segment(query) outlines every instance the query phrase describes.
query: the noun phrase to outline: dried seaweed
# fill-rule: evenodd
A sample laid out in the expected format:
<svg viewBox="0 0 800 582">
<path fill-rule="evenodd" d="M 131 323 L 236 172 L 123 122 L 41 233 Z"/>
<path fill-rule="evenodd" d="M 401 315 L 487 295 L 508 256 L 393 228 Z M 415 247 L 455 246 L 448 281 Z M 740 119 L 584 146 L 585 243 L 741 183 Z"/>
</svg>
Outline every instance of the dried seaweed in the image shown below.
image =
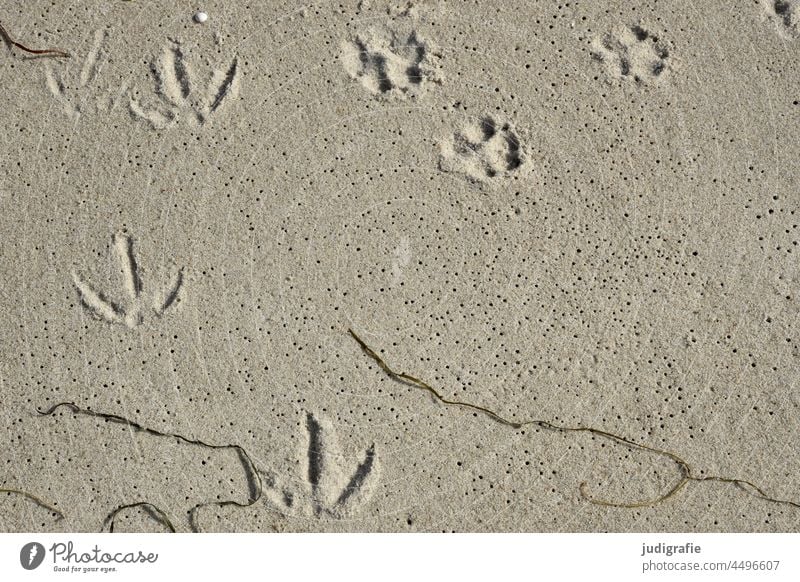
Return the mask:
<svg viewBox="0 0 800 582">
<path fill-rule="evenodd" d="M 57 516 L 56 521 L 60 521 L 65 517 L 62 512 L 35 495 L 22 490 L 11 488 L 0 488 L 0 493 L 13 494 L 22 496 L 32 501 L 41 507 L 49 511 Z"/>
<path fill-rule="evenodd" d="M 226 449 L 234 449 L 238 454 L 247 474 L 247 478 L 251 486 L 249 502 L 245 503 L 232 500 L 200 503 L 189 509 L 189 519 L 192 530 L 196 532 L 200 531 L 196 516 L 197 512 L 204 507 L 216 506 L 221 508 L 227 506 L 250 507 L 260 500 L 263 490 L 261 478 L 251 457 L 239 444 L 210 444 L 198 439 L 193 439 L 174 433 L 164 432 L 144 426 L 136 422 L 115 414 L 98 412 L 88 409 L 84 409 L 71 402 L 60 402 L 46 410 L 36 409 L 42 416 L 50 416 L 63 407 L 76 414 L 102 419 L 106 421 L 121 424 L 150 435 L 175 438 L 182 442 L 215 450 Z M 152 504 L 143 502 L 121 505 L 110 512 L 103 522 L 103 529 L 108 527 L 111 532 L 114 528 L 114 520 L 117 514 L 126 509 L 139 506 L 152 510 L 161 522 L 174 532 L 176 529 L 166 513 Z"/>
<path fill-rule="evenodd" d="M 146 502 L 136 502 L 119 506 L 105 518 L 102 529 L 105 530 L 107 526 L 109 533 L 114 533 L 114 525 L 116 516 L 121 512 L 127 509 L 138 507 L 145 509 L 152 517 L 166 526 L 172 533 L 176 533 L 177 530 L 166 513 L 152 503 Z"/>
<path fill-rule="evenodd" d="M 690 482 L 700 482 L 711 481 L 734 484 L 750 494 L 768 502 L 800 508 L 800 503 L 771 497 L 762 489 L 748 480 L 718 476 L 695 476 L 689 463 L 673 452 L 635 442 L 623 436 L 593 427 L 558 425 L 546 420 L 513 421 L 505 418 L 490 409 L 472 403 L 447 399 L 427 382 L 406 373 L 397 372 L 388 366 L 382 358 L 359 337 L 352 329 L 348 329 L 349 333 L 359 345 L 363 352 L 373 360 L 387 376 L 394 380 L 426 391 L 442 404 L 470 409 L 482 413 L 494 421 L 514 429 L 521 429 L 527 426 L 532 426 L 557 432 L 576 432 L 587 433 L 613 441 L 628 447 L 656 454 L 668 458 L 677 464 L 681 474 L 680 479 L 665 493 L 654 499 L 625 503 L 613 502 L 592 497 L 587 492 L 587 482 L 582 482 L 578 488 L 582 497 L 593 504 L 610 507 L 627 508 L 640 508 L 653 506 L 665 502 L 674 496 Z"/>
<path fill-rule="evenodd" d="M 70 54 L 66 51 L 56 48 L 36 49 L 32 49 L 15 40 L 5 28 L 0 23 L 0 35 L 9 47 L 13 46 L 31 54 L 42 56 L 51 56 L 56 57 L 69 58 Z"/>
</svg>

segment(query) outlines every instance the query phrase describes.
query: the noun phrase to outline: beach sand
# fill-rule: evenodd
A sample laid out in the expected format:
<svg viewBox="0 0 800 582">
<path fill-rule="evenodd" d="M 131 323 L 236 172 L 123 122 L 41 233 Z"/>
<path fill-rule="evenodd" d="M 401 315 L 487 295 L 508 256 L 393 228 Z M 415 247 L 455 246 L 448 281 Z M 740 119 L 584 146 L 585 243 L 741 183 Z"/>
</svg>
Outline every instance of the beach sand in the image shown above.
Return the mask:
<svg viewBox="0 0 800 582">
<path fill-rule="evenodd" d="M 800 1 L 686 2 L 461 2 L 401 1 L 164 3 L 151 0 L 1 2 L 0 22 L 14 40 L 32 49 L 63 48 L 70 58 L 3 48 L 0 165 L 0 380 L 3 438 L 0 468 L 0 530 L 5 531 L 654 531 L 797 531 L 800 520 L 798 230 Z"/>
</svg>

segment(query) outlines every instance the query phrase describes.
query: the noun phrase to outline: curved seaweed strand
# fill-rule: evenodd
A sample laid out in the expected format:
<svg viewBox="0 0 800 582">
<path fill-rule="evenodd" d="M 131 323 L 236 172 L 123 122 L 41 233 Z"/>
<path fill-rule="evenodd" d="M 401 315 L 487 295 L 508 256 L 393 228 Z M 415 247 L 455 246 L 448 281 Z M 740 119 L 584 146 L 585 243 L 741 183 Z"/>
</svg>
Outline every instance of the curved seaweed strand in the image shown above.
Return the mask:
<svg viewBox="0 0 800 582">
<path fill-rule="evenodd" d="M 348 333 L 356 341 L 363 352 L 374 361 L 385 374 L 395 381 L 421 389 L 429 393 L 442 404 L 470 409 L 481 413 L 500 424 L 516 429 L 532 426 L 557 432 L 580 432 L 587 433 L 613 441 L 628 447 L 652 453 L 668 458 L 678 465 L 681 475 L 680 479 L 665 493 L 656 498 L 628 503 L 615 502 L 592 497 L 587 492 L 587 482 L 582 482 L 578 488 L 582 497 L 591 503 L 602 506 L 621 508 L 637 508 L 650 507 L 664 502 L 675 496 L 690 482 L 699 482 L 712 481 L 736 485 L 751 495 L 768 502 L 800 508 L 800 503 L 771 497 L 764 490 L 748 480 L 719 476 L 695 476 L 689 463 L 673 452 L 635 442 L 623 436 L 593 427 L 559 425 L 546 420 L 535 419 L 524 421 L 515 421 L 507 419 L 490 409 L 469 402 L 445 399 L 436 389 L 426 382 L 406 373 L 397 372 L 390 368 L 381 357 L 358 336 L 352 329 L 348 329 Z"/>
<path fill-rule="evenodd" d="M 49 511 L 57 516 L 56 521 L 60 521 L 66 517 L 62 512 L 43 500 L 37 496 L 28 492 L 22 490 L 11 488 L 0 488 L 0 493 L 13 494 L 22 496 L 32 501 L 41 507 Z"/>
<path fill-rule="evenodd" d="M 5 28 L 0 23 L 0 35 L 7 45 L 16 47 L 31 54 L 42 56 L 51 56 L 56 57 L 69 58 L 70 54 L 66 51 L 56 48 L 36 49 L 32 49 L 15 40 Z"/>
<path fill-rule="evenodd" d="M 104 520 L 102 530 L 108 529 L 109 533 L 114 533 L 115 519 L 119 513 L 127 509 L 138 507 L 144 508 L 155 519 L 167 527 L 172 534 L 177 532 L 175 527 L 165 512 L 153 504 L 148 502 L 136 502 L 122 505 L 114 509 Z"/>
<path fill-rule="evenodd" d="M 237 444 L 210 444 L 198 439 L 192 439 L 176 433 L 169 433 L 150 428 L 116 414 L 105 413 L 82 408 L 71 402 L 60 402 L 46 410 L 36 409 L 40 415 L 49 416 L 61 408 L 67 408 L 75 414 L 97 418 L 131 427 L 135 430 L 155 436 L 175 438 L 187 444 L 196 445 L 215 450 L 226 449 L 234 449 L 238 454 L 247 474 L 247 480 L 251 484 L 249 501 L 245 503 L 232 500 L 199 503 L 189 510 L 189 519 L 191 527 L 194 532 L 200 531 L 196 515 L 199 510 L 205 507 L 215 506 L 219 507 L 234 506 L 243 508 L 252 506 L 259 501 L 263 493 L 263 485 L 259 474 L 252 459 L 245 449 Z M 113 510 L 106 518 L 103 523 L 104 528 L 108 525 L 113 529 L 114 518 L 121 511 L 128 508 L 138 506 L 144 506 L 154 510 L 159 519 L 173 531 L 176 531 L 171 521 L 164 512 L 152 504 L 141 502 L 121 506 Z"/>
</svg>

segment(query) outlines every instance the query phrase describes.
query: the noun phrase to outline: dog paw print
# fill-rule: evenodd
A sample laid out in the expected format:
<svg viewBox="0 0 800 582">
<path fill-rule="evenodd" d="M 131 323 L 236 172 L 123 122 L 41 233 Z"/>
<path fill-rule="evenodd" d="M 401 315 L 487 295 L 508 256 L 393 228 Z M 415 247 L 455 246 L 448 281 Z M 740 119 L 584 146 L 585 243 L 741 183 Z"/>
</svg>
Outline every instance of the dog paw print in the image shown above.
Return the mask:
<svg viewBox="0 0 800 582">
<path fill-rule="evenodd" d="M 158 103 L 148 108 L 132 96 L 128 104 L 133 115 L 148 122 L 153 128 L 162 129 L 183 117 L 187 117 L 198 125 L 205 125 L 227 103 L 238 95 L 239 79 L 239 69 L 238 60 L 235 56 L 226 69 L 215 69 L 206 84 L 200 83 L 187 57 L 187 51 L 180 43 L 174 42 L 164 48 L 159 59 L 151 65 L 151 71 L 155 80 Z"/>
<path fill-rule="evenodd" d="M 452 140 L 443 144 L 439 164 L 441 170 L 462 174 L 472 182 L 484 183 L 513 176 L 523 165 L 524 159 L 519 139 L 508 123 L 501 123 L 488 115 L 455 133 Z"/>
<path fill-rule="evenodd" d="M 133 248 L 133 240 L 127 235 L 121 232 L 113 237 L 113 250 L 118 262 L 122 280 L 122 289 L 127 298 L 124 305 L 113 302 L 81 278 L 77 273 L 73 272 L 73 281 L 79 294 L 82 305 L 95 316 L 109 323 L 116 324 L 123 324 L 130 328 L 134 328 L 143 322 L 144 314 L 149 310 L 159 317 L 181 300 L 179 296 L 183 282 L 183 273 L 181 268 L 176 271 L 169 284 L 162 292 L 154 294 L 151 304 L 147 305 L 142 297 L 143 285 Z"/>
<path fill-rule="evenodd" d="M 609 74 L 615 78 L 632 80 L 638 84 L 645 84 L 653 82 L 663 75 L 669 69 L 670 55 L 668 46 L 640 25 L 626 26 L 595 40 L 592 53 L 592 57 L 599 62 L 604 64 Z"/>
<path fill-rule="evenodd" d="M 47 88 L 67 116 L 75 121 L 85 112 L 95 110 L 110 109 L 112 103 L 106 97 L 97 94 L 96 80 L 106 60 L 107 51 L 105 49 L 107 34 L 103 31 L 97 31 L 94 35 L 93 44 L 82 63 L 80 71 L 70 71 L 65 63 L 54 64 L 49 62 L 45 69 L 45 79 Z M 124 83 L 119 91 L 120 95 L 126 91 Z"/>
<path fill-rule="evenodd" d="M 414 30 L 407 35 L 402 35 L 387 29 L 374 29 L 342 44 L 341 62 L 346 72 L 372 94 L 378 96 L 414 97 L 420 95 L 429 83 L 440 83 L 436 65 L 440 55 L 427 42 L 422 40 Z"/>
<path fill-rule="evenodd" d="M 800 0 L 761 0 L 763 6 L 769 19 L 775 22 L 781 35 L 789 39 L 795 39 L 800 37 Z"/>
<path fill-rule="evenodd" d="M 264 492 L 267 503 L 285 514 L 300 512 L 317 517 L 325 517 L 339 519 L 353 514 L 357 508 L 369 498 L 378 479 L 376 454 L 374 444 L 367 449 L 363 459 L 349 475 L 342 471 L 342 465 L 345 459 L 331 425 L 327 421 L 321 420 L 308 413 L 306 417 L 306 426 L 308 437 L 307 447 L 306 472 L 302 488 L 298 491 L 279 488 L 274 477 L 268 476 L 265 480 L 266 487 Z"/>
</svg>

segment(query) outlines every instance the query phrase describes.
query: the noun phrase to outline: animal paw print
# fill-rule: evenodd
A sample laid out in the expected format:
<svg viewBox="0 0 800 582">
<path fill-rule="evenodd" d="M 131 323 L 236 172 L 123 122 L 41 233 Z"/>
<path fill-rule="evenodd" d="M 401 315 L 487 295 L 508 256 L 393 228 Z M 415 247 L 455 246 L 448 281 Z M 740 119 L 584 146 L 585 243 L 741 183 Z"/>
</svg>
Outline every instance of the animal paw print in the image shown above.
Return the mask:
<svg viewBox="0 0 800 582">
<path fill-rule="evenodd" d="M 353 39 L 344 43 L 342 47 L 341 61 L 347 73 L 372 94 L 378 96 L 414 97 L 420 95 L 429 82 L 441 82 L 434 66 L 440 56 L 428 43 L 424 41 L 413 31 L 405 37 L 389 30 L 374 29 L 368 33 L 357 36 Z"/>
<path fill-rule="evenodd" d="M 111 103 L 102 104 L 103 98 L 96 95 L 94 85 L 105 61 L 106 54 L 105 45 L 108 35 L 103 31 L 95 31 L 93 44 L 82 64 L 80 71 L 67 80 L 62 73 L 64 64 L 56 65 L 48 63 L 45 69 L 45 77 L 47 88 L 60 105 L 66 115 L 76 121 L 81 114 L 92 109 L 110 108 Z M 127 88 L 123 84 L 119 92 L 120 96 Z"/>
<path fill-rule="evenodd" d="M 484 183 L 510 177 L 518 171 L 523 164 L 524 158 L 519 139 L 508 123 L 500 123 L 489 115 L 455 133 L 451 142 L 443 144 L 439 164 L 441 170 L 458 173 L 467 177 L 470 181 Z"/>
<path fill-rule="evenodd" d="M 127 305 L 123 306 L 113 302 L 83 280 L 77 273 L 73 273 L 73 281 L 79 294 L 82 305 L 97 317 L 113 324 L 123 324 L 132 329 L 142 323 L 147 308 L 142 297 L 143 288 L 140 272 L 133 249 L 133 242 L 128 235 L 121 233 L 113 236 L 113 249 L 118 261 L 122 277 L 123 290 L 127 297 Z M 180 300 L 179 295 L 183 281 L 182 269 L 178 269 L 172 278 L 170 285 L 162 292 L 154 295 L 150 308 L 155 315 L 161 316 Z"/>
<path fill-rule="evenodd" d="M 165 47 L 160 58 L 150 67 L 156 82 L 156 92 L 160 103 L 154 107 L 148 108 L 131 96 L 129 104 L 130 110 L 135 116 L 144 120 L 157 129 L 162 129 L 186 115 L 198 125 L 204 125 L 229 101 L 238 95 L 239 77 L 238 60 L 235 56 L 226 70 L 216 69 L 204 89 L 198 89 L 197 75 L 193 73 L 184 48 L 180 43 L 174 42 Z"/>
<path fill-rule="evenodd" d="M 776 23 L 781 34 L 789 39 L 795 39 L 800 37 L 800 0 L 762 0 L 762 4 L 769 18 Z"/>
<path fill-rule="evenodd" d="M 305 486 L 301 491 L 279 490 L 274 477 L 268 476 L 266 480 L 265 500 L 284 514 L 298 511 L 318 517 L 326 517 L 340 519 L 354 513 L 357 507 L 365 502 L 371 494 L 378 477 L 375 448 L 373 443 L 366 451 L 364 459 L 349 476 L 342 472 L 341 465 L 344 458 L 332 427 L 325 421 L 318 420 L 309 412 L 306 418 L 306 427 L 308 435 L 307 456 L 307 472 L 305 476 Z"/>
<path fill-rule="evenodd" d="M 623 27 L 614 32 L 610 32 L 594 42 L 593 58 L 604 64 L 610 75 L 616 78 L 633 80 L 638 84 L 645 84 L 655 81 L 669 69 L 669 49 L 659 38 L 638 25 Z"/>
</svg>

